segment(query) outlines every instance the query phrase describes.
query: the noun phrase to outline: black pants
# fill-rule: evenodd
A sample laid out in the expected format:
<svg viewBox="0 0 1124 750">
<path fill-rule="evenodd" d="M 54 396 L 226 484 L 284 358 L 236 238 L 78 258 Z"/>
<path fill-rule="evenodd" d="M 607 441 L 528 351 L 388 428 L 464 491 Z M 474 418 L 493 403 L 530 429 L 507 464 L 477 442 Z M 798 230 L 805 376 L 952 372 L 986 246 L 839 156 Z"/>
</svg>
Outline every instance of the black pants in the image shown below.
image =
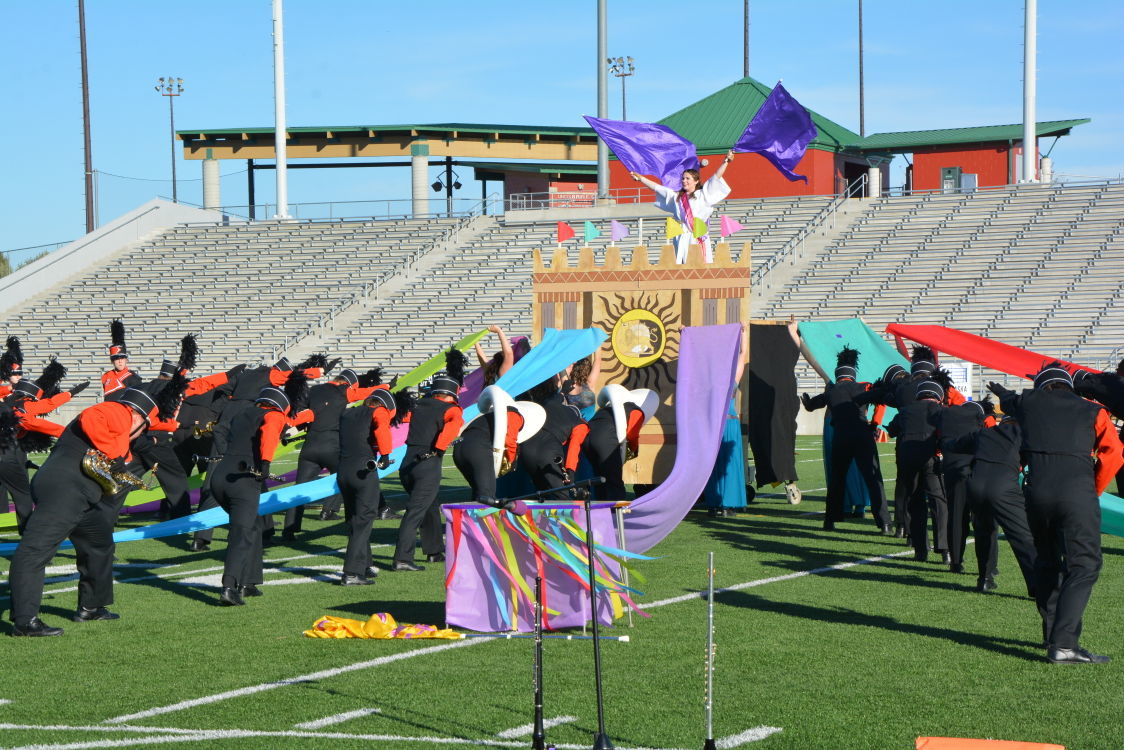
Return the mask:
<svg viewBox="0 0 1124 750">
<path fill-rule="evenodd" d="M 889 516 L 886 504 L 883 482 L 878 461 L 876 445 L 872 434 L 868 431 L 856 433 L 837 429 L 832 435 L 831 448 L 831 469 L 828 484 L 825 521 L 841 521 L 844 517 L 844 505 L 847 475 L 852 461 L 857 468 L 871 497 L 871 509 L 877 524 L 881 526 L 889 523 Z"/>
<path fill-rule="evenodd" d="M 1018 483 L 1018 469 L 991 462 L 977 461 L 973 466 L 968 486 L 969 500 L 976 522 L 977 561 L 980 579 L 994 577 L 996 570 L 997 542 L 996 524 L 1001 527 L 1016 559 L 1030 595 L 1034 597 L 1036 552 L 1027 517 L 1025 498 Z M 991 536 L 994 541 L 985 544 L 981 537 L 987 530 L 990 518 Z"/>
<path fill-rule="evenodd" d="M 339 465 L 339 435 L 335 432 L 328 433 L 314 433 L 307 438 L 299 454 L 296 481 L 297 485 L 317 478 L 322 470 L 326 469 L 331 473 L 336 473 Z M 304 505 L 299 505 L 286 510 L 284 531 L 292 533 L 299 532 L 302 527 Z M 337 511 L 340 505 L 341 497 L 338 493 L 324 499 L 322 507 L 325 514 Z"/>
<path fill-rule="evenodd" d="M 1043 635 L 1048 645 L 1060 648 L 1076 648 L 1082 629 L 1082 617 L 1102 565 L 1100 522 L 1101 512 L 1095 489 L 1091 459 L 1072 456 L 1035 453 L 1029 459 L 1029 473 L 1024 489 L 1029 524 L 1037 554 L 1035 569 L 1037 605 L 1043 622 Z"/>
<path fill-rule="evenodd" d="M 453 456 L 454 464 L 469 483 L 474 500 L 495 498 L 497 481 L 491 446 L 479 440 L 460 440 L 454 447 Z"/>
<path fill-rule="evenodd" d="M 33 505 L 27 467 L 27 457 L 24 451 L 13 444 L 9 449 L 0 452 L 0 485 L 3 489 L 5 495 L 9 494 L 15 506 L 18 533 L 22 535 L 33 509 Z"/>
<path fill-rule="evenodd" d="M 400 477 L 404 488 L 409 496 L 400 526 L 394 558 L 395 562 L 413 562 L 415 542 L 420 527 L 423 552 L 428 555 L 443 553 L 442 522 L 438 499 L 442 476 L 442 455 L 419 461 L 418 456 L 429 451 L 426 447 L 409 446 L 403 459 Z"/>
<path fill-rule="evenodd" d="M 190 501 L 188 489 L 187 475 L 171 441 L 164 439 L 159 443 L 137 451 L 134 458 L 139 462 L 138 476 L 155 467 L 154 474 L 161 488 L 164 492 L 171 518 L 179 518 L 190 514 Z"/>
<path fill-rule="evenodd" d="M 971 473 L 971 460 L 964 460 L 958 453 L 954 458 L 944 457 L 942 464 L 942 475 L 946 501 L 947 515 L 947 541 L 951 564 L 962 565 L 971 523 L 976 520 L 976 553 L 979 558 L 982 546 L 995 544 L 988 539 L 995 534 L 994 522 L 979 529 L 979 519 L 975 519 L 969 497 L 968 484 Z"/>
<path fill-rule="evenodd" d="M 541 431 L 520 445 L 519 467 L 529 475 L 536 490 L 549 490 L 569 484 L 570 479 L 563 464 L 565 450 L 560 441 L 548 433 Z M 567 491 L 563 490 L 543 497 L 542 500 L 565 500 L 568 496 Z"/>
<path fill-rule="evenodd" d="M 365 576 L 365 571 L 373 565 L 371 550 L 371 531 L 380 503 L 380 485 L 377 469 L 368 469 L 364 466 L 347 465 L 339 468 L 338 476 L 348 532 L 348 542 L 344 560 L 343 574 Z"/>
<path fill-rule="evenodd" d="M 79 468 L 80 456 L 63 454 L 49 458 L 31 482 L 31 492 L 36 506 L 12 560 L 9 575 L 12 600 L 11 615 L 13 622 L 22 626 L 38 614 L 42 599 L 46 568 L 63 541 L 69 537 L 74 545 L 79 576 L 78 605 L 92 610 L 113 603 L 113 527 L 117 512 L 95 482 L 81 473 Z"/>
<path fill-rule="evenodd" d="M 235 588 L 248 585 L 255 585 L 263 582 L 263 570 L 262 519 L 258 512 L 261 488 L 261 481 L 247 472 L 236 470 L 237 463 L 232 459 L 217 464 L 212 488 L 215 500 L 229 515 L 228 538 L 222 581 L 223 588 Z"/>
<path fill-rule="evenodd" d="M 592 467 L 595 476 L 602 476 L 605 480 L 604 484 L 593 486 L 593 497 L 598 500 L 627 500 L 627 493 L 623 479 L 624 462 L 620 444 L 616 439 L 615 428 L 591 430 L 583 445 L 583 452 Z"/>
<path fill-rule="evenodd" d="M 930 514 L 933 519 L 933 547 L 939 551 L 948 551 L 947 530 L 947 503 L 929 441 L 899 440 L 896 449 L 898 483 L 902 485 L 906 497 L 910 523 L 909 534 L 912 545 L 919 555 L 927 554 L 928 548 L 926 529 Z"/>
</svg>

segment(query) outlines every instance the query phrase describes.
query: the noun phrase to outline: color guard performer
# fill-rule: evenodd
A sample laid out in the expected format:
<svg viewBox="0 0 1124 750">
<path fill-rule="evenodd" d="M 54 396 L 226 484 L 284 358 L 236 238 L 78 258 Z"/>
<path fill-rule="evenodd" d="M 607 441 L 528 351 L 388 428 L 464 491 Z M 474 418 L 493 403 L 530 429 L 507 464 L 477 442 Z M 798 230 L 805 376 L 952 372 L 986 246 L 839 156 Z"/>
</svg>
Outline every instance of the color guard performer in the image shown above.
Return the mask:
<svg viewBox="0 0 1124 750">
<path fill-rule="evenodd" d="M 638 454 L 640 431 L 646 421 L 653 416 L 659 404 L 659 395 L 649 389 L 629 390 L 618 384 L 607 384 L 597 395 L 598 410 L 588 423 L 589 433 L 583 445 L 583 450 L 593 469 L 594 475 L 604 477 L 605 483 L 592 487 L 595 500 L 626 500 L 626 492 L 623 476 L 623 465 Z"/>
<path fill-rule="evenodd" d="M 514 467 L 518 459 L 519 445 L 541 429 L 546 419 L 545 410 L 536 403 L 525 401 L 515 401 L 501 388 L 493 385 L 485 388 L 478 399 L 480 414 L 465 426 L 454 446 L 454 463 L 468 482 L 475 502 L 521 514 L 526 512 L 526 507 L 519 501 L 503 501 L 496 498 L 496 480 Z"/>
</svg>

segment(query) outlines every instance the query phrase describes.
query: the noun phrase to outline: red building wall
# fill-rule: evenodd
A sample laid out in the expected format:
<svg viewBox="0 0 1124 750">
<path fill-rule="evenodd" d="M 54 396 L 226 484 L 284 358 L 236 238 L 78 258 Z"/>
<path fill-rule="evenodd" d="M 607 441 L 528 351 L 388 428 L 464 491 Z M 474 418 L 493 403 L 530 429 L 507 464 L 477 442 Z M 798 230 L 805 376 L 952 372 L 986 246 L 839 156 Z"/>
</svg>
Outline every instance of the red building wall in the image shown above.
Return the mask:
<svg viewBox="0 0 1124 750">
<path fill-rule="evenodd" d="M 787 180 L 771 163 L 758 154 L 736 154 L 734 162 L 726 169 L 725 178 L 731 189 L 730 199 L 832 194 L 838 191 L 842 160 L 834 153 L 810 148 L 794 171 L 808 177 L 808 183 Z M 609 163 L 610 173 L 610 189 L 619 202 L 629 202 L 639 193 L 641 202 L 651 202 L 651 192 L 631 179 L 626 168 L 617 160 L 611 159 Z M 717 154 L 699 158 L 709 160 L 709 165 L 701 168 L 701 176 L 704 181 L 714 174 L 725 155 Z"/>
<path fill-rule="evenodd" d="M 978 187 L 1006 185 L 1010 183 L 1010 171 L 1013 167 L 1011 148 L 1007 143 L 993 143 L 945 148 L 935 147 L 914 153 L 912 189 L 917 190 L 940 190 L 941 169 L 947 167 L 960 167 L 964 173 L 978 174 Z"/>
</svg>

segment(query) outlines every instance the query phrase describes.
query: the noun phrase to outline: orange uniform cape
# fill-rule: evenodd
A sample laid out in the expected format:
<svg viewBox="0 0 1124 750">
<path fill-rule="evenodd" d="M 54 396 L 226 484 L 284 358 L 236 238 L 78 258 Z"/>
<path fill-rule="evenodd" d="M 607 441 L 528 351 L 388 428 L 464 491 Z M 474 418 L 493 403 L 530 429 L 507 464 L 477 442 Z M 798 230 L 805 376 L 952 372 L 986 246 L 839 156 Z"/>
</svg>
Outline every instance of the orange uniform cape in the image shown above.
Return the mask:
<svg viewBox="0 0 1124 750">
<path fill-rule="evenodd" d="M 333 639 L 357 638 L 364 639 L 446 639 L 455 640 L 463 638 L 460 634 L 448 628 L 440 629 L 432 625 L 416 624 L 398 624 L 390 613 L 375 613 L 365 622 L 357 620 L 332 616 L 324 616 L 317 619 L 309 630 L 304 631 L 305 637 Z"/>
</svg>

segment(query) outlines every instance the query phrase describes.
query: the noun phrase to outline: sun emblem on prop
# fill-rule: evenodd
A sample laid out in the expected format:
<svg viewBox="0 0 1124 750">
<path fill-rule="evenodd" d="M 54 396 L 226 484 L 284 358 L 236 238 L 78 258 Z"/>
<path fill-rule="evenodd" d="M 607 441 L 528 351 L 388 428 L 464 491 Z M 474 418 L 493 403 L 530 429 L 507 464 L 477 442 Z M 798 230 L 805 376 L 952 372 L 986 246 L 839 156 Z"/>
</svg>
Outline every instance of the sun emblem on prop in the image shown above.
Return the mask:
<svg viewBox="0 0 1124 750">
<path fill-rule="evenodd" d="M 606 317 L 604 328 L 610 330 L 609 343 L 617 360 L 607 369 L 608 381 L 619 382 L 629 388 L 652 388 L 656 390 L 666 390 L 666 386 L 675 382 L 670 360 L 678 359 L 678 335 L 668 333 L 668 327 L 678 328 L 680 317 L 674 311 L 674 303 L 670 302 L 660 307 L 655 296 L 644 295 L 641 299 L 627 300 L 617 293 L 615 302 L 605 299 Z"/>
</svg>

